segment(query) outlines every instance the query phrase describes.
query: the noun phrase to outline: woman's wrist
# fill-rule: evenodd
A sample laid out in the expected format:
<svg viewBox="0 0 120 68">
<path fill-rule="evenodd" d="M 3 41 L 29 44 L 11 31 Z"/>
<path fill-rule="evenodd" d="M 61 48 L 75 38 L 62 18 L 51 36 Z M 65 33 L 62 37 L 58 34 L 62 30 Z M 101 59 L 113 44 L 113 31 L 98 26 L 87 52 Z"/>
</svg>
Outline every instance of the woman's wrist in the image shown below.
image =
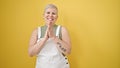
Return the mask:
<svg viewBox="0 0 120 68">
<path fill-rule="evenodd" d="M 53 36 L 53 40 L 54 38 L 56 41 L 57 36 Z"/>
<path fill-rule="evenodd" d="M 46 42 L 48 40 L 48 36 L 46 36 L 43 38 Z"/>
</svg>

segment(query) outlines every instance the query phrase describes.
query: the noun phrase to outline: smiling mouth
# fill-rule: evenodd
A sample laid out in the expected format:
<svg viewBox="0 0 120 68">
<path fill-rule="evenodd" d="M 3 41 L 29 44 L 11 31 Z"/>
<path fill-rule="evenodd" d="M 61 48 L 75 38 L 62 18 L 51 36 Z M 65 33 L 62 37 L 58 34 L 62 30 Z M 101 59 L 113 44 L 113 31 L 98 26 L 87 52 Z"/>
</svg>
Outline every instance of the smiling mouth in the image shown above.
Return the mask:
<svg viewBox="0 0 120 68">
<path fill-rule="evenodd" d="M 47 18 L 47 20 L 52 21 L 55 19 L 49 18 Z"/>
</svg>

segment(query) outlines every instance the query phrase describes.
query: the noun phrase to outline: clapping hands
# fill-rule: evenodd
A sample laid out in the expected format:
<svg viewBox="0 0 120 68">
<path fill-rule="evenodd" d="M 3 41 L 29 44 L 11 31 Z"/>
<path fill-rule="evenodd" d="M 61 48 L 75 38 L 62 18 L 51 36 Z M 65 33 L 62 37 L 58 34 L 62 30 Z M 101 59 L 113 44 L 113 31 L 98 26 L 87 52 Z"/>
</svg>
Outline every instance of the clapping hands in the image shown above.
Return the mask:
<svg viewBox="0 0 120 68">
<path fill-rule="evenodd" d="M 47 39 L 50 38 L 54 38 L 55 36 L 53 29 L 53 26 L 49 24 L 47 27 L 46 32 L 44 37 Z"/>
</svg>

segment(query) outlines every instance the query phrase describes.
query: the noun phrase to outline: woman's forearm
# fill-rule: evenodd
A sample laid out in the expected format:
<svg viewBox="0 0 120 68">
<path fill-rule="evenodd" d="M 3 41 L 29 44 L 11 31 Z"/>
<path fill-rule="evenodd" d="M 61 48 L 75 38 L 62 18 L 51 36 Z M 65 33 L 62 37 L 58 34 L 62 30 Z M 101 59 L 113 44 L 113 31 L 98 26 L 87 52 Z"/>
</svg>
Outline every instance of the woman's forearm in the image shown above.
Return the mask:
<svg viewBox="0 0 120 68">
<path fill-rule="evenodd" d="M 61 41 L 58 37 L 57 46 L 57 47 L 63 54 L 68 55 L 71 53 L 71 43 L 67 43 L 62 40 Z"/>
<path fill-rule="evenodd" d="M 34 45 L 30 47 L 29 48 L 29 54 L 31 57 L 38 54 L 44 45 L 47 40 L 48 39 L 43 38 L 43 39 L 39 41 Z"/>
</svg>

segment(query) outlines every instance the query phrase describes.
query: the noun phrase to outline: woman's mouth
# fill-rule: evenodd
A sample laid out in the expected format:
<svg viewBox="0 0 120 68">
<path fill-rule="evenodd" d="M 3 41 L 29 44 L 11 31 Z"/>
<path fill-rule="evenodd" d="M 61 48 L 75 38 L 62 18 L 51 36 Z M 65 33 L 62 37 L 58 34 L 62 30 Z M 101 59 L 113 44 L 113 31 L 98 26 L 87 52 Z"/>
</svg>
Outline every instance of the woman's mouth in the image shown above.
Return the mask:
<svg viewBox="0 0 120 68">
<path fill-rule="evenodd" d="M 46 19 L 49 21 L 53 21 L 55 19 L 49 18 Z"/>
</svg>

